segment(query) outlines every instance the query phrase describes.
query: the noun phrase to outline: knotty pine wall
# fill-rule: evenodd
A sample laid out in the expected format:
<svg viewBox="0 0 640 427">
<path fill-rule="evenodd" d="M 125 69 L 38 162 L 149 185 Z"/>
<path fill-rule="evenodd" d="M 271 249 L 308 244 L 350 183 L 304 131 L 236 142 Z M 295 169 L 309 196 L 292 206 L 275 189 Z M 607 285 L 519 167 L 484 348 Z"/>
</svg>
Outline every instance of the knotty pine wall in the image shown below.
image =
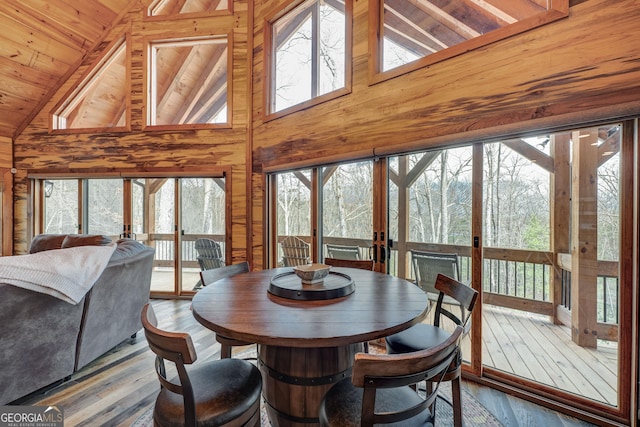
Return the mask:
<svg viewBox="0 0 640 427">
<path fill-rule="evenodd" d="M 571 1 L 568 17 L 533 30 L 378 84 L 370 85 L 368 77 L 368 0 L 354 0 L 353 82 L 350 94 L 272 121 L 263 121 L 263 18 L 287 4 L 289 0 L 262 0 L 255 2 L 253 89 L 253 230 L 254 245 L 261 240 L 264 230 L 261 215 L 264 190 L 261 171 L 285 169 L 291 165 L 313 165 L 358 156 L 386 155 L 448 144 L 485 140 L 518 132 L 547 129 L 640 113 L 640 9 L 636 0 L 599 0 Z"/>
<path fill-rule="evenodd" d="M 152 171 L 157 168 L 189 171 L 206 170 L 231 166 L 233 259 L 251 258 L 255 267 L 262 267 L 264 224 L 264 170 L 284 170 L 296 165 L 311 165 L 355 157 L 368 157 L 477 140 L 485 140 L 517 132 L 547 129 L 640 113 L 640 42 L 638 26 L 640 11 L 635 0 L 573 0 L 567 18 L 387 81 L 370 86 L 368 79 L 368 0 L 354 0 L 352 93 L 267 123 L 263 119 L 264 19 L 290 0 L 234 1 L 234 16 L 153 22 L 143 20 L 140 1 L 111 32 L 102 48 L 130 26 L 133 35 L 132 104 L 132 125 L 130 133 L 54 135 L 48 134 L 48 113 L 98 55 L 94 52 L 54 96 L 14 143 L 15 188 L 14 203 L 14 245 L 16 254 L 26 251 L 29 224 L 27 172 Z M 219 33 L 233 29 L 233 129 L 208 131 L 143 132 L 143 50 L 145 37 L 160 35 L 193 35 L 211 32 Z M 253 34 L 248 34 L 246 25 L 252 25 Z"/>
<path fill-rule="evenodd" d="M 125 31 L 131 31 L 132 52 L 131 87 L 131 131 L 122 133 L 87 133 L 64 135 L 48 134 L 49 114 L 60 100 L 99 56 L 99 51 L 94 52 L 60 88 L 48 103 L 14 143 L 14 162 L 16 169 L 14 207 L 14 252 L 23 253 L 27 250 L 28 226 L 32 213 L 28 209 L 28 172 L 90 173 L 151 172 L 159 170 L 168 172 L 209 173 L 227 167 L 231 168 L 232 219 L 233 259 L 244 260 L 247 252 L 247 133 L 249 118 L 247 27 L 248 3 L 244 1 L 235 1 L 232 15 L 202 18 L 172 19 L 161 21 L 144 19 L 143 2 L 137 1 L 135 6 L 109 34 L 100 47 L 100 52 Z M 142 131 L 146 114 L 143 88 L 145 75 L 143 59 L 146 39 L 153 38 L 188 37 L 212 34 L 225 34 L 233 31 L 233 89 L 231 129 L 149 132 Z"/>
</svg>

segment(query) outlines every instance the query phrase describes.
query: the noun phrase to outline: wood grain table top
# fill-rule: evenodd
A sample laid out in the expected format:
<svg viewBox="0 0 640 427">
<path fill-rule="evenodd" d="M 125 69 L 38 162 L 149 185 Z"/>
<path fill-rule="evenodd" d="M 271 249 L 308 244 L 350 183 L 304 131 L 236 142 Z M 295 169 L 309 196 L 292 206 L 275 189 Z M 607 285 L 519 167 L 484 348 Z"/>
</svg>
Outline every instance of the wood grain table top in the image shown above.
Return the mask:
<svg viewBox="0 0 640 427">
<path fill-rule="evenodd" d="M 424 319 L 428 311 L 428 302 L 426 294 L 411 282 L 390 275 L 357 269 L 336 267 L 331 270 L 349 275 L 355 283 L 355 291 L 347 296 L 327 300 L 301 301 L 274 296 L 267 291 L 272 277 L 292 269 L 282 268 L 254 271 L 223 279 L 201 289 L 192 299 L 192 308 L 195 318 L 206 327 L 226 337 L 257 344 L 296 347 L 325 347 L 342 346 L 384 337 L 408 328 Z"/>
</svg>

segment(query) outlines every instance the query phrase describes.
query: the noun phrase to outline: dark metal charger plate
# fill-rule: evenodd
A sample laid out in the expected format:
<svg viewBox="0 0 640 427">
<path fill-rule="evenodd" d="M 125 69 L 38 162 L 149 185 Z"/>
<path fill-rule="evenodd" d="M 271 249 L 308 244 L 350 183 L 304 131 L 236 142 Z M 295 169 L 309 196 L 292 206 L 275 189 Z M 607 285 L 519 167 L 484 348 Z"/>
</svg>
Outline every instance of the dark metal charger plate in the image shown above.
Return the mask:
<svg viewBox="0 0 640 427">
<path fill-rule="evenodd" d="M 273 295 L 285 298 L 304 301 L 319 300 L 325 300 L 343 297 L 354 292 L 355 288 L 355 284 L 350 276 L 342 273 L 330 271 L 322 282 L 314 284 L 303 284 L 300 278 L 292 271 L 274 275 L 269 284 L 268 292 Z"/>
</svg>

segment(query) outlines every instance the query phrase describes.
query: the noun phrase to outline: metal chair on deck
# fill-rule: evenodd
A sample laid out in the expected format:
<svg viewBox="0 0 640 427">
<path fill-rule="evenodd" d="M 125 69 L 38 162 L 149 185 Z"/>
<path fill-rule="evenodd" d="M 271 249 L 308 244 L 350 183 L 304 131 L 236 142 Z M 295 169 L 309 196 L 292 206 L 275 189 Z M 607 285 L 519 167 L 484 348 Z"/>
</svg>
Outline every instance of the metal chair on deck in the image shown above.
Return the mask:
<svg viewBox="0 0 640 427">
<path fill-rule="evenodd" d="M 458 262 L 458 255 L 454 253 L 441 253 L 418 251 L 411 251 L 411 257 L 417 285 L 425 291 L 430 301 L 436 302 L 440 292 L 435 288 L 436 279 L 439 273 L 459 281 L 460 274 Z M 460 305 L 459 302 L 445 295 L 444 300 L 444 304 L 456 305 Z M 460 310 L 465 310 L 462 306 Z"/>
<path fill-rule="evenodd" d="M 327 244 L 326 247 L 328 257 L 331 258 L 344 259 L 357 260 L 361 259 L 358 245 L 357 246 L 339 245 Z"/>
<path fill-rule="evenodd" d="M 280 244 L 283 252 L 283 259 L 282 257 L 283 266 L 290 267 L 309 264 L 311 263 L 310 254 L 310 248 L 308 244 L 301 239 L 295 236 L 286 236 Z"/>
</svg>

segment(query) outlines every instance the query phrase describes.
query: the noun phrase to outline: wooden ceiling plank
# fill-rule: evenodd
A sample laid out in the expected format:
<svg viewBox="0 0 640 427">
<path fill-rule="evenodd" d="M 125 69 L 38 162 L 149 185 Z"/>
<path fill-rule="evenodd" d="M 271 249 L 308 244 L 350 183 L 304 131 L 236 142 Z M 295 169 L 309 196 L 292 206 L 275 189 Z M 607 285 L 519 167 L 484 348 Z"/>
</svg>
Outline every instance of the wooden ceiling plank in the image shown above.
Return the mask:
<svg viewBox="0 0 640 427">
<path fill-rule="evenodd" d="M 11 31 L 7 31 L 0 34 L 0 38 L 11 43 L 19 53 L 25 56 L 32 56 L 35 54 L 49 58 L 72 58 L 65 62 L 67 66 L 76 62 L 82 55 L 85 51 L 80 51 L 75 47 L 61 43 L 51 38 L 46 34 L 25 26 L 18 25 L 8 17 L 0 13 L 0 28 L 11 28 Z"/>
<path fill-rule="evenodd" d="M 22 25 L 30 31 L 36 32 L 41 34 L 45 37 L 58 43 L 72 48 L 76 51 L 85 51 L 87 47 L 87 40 L 71 33 L 62 31 L 62 29 L 55 25 L 48 25 L 47 21 L 43 26 L 42 17 L 34 16 L 31 9 L 15 6 L 11 6 L 11 0 L 8 2 L 0 2 L 0 15 L 4 16 L 9 20 L 10 25 L 4 28 L 11 28 L 12 31 Z"/>
<path fill-rule="evenodd" d="M 39 69 L 20 64 L 10 60 L 3 56 L 0 56 L 0 81 L 18 80 L 22 83 L 47 91 L 57 80 L 56 76 L 53 76 L 49 73 Z"/>
<path fill-rule="evenodd" d="M 498 18 L 499 20 L 503 22 L 502 26 L 517 22 L 516 18 L 506 13 L 501 9 L 497 7 L 485 0 L 464 0 L 471 4 L 477 6 L 477 9 L 489 14 L 490 16 Z"/>
<path fill-rule="evenodd" d="M 448 13 L 427 0 L 409 0 L 409 2 L 431 16 L 438 22 L 446 26 L 468 40 L 469 39 L 477 37 L 481 35 L 479 32 L 468 26 L 463 22 L 457 19 Z"/>
<path fill-rule="evenodd" d="M 227 60 L 228 48 L 222 49 L 213 49 L 208 59 L 204 61 L 205 67 L 198 73 L 198 78 L 191 87 L 190 91 L 185 95 L 185 102 L 182 103 L 183 107 L 178 111 L 176 117 L 177 123 L 184 123 L 192 113 L 198 102 L 202 101 L 203 94 L 211 85 L 212 79 L 217 75 L 219 70 L 226 66 Z M 215 102 L 215 99 L 210 99 L 211 103 Z M 228 75 L 225 71 L 224 76 Z"/>
<path fill-rule="evenodd" d="M 104 16 L 96 12 L 92 14 L 81 13 L 81 11 L 75 7 L 68 4 L 62 0 L 30 0 L 27 2 L 22 2 L 24 9 L 47 25 L 52 27 L 64 34 L 72 34 L 81 39 L 87 40 L 87 47 L 100 38 L 105 29 L 106 22 L 111 22 L 117 15 L 110 11 L 106 11 Z M 74 2 L 74 5 L 79 5 L 83 2 Z M 97 2 L 88 2 L 94 4 Z"/>
<path fill-rule="evenodd" d="M 392 8 L 388 5 L 385 5 L 386 10 L 387 10 L 403 22 L 408 26 L 436 44 L 442 48 L 442 49 L 446 49 L 448 46 L 427 31 L 420 27 L 394 8 Z M 417 44 L 427 47 L 427 46 L 410 37 L 407 37 Z"/>
</svg>

